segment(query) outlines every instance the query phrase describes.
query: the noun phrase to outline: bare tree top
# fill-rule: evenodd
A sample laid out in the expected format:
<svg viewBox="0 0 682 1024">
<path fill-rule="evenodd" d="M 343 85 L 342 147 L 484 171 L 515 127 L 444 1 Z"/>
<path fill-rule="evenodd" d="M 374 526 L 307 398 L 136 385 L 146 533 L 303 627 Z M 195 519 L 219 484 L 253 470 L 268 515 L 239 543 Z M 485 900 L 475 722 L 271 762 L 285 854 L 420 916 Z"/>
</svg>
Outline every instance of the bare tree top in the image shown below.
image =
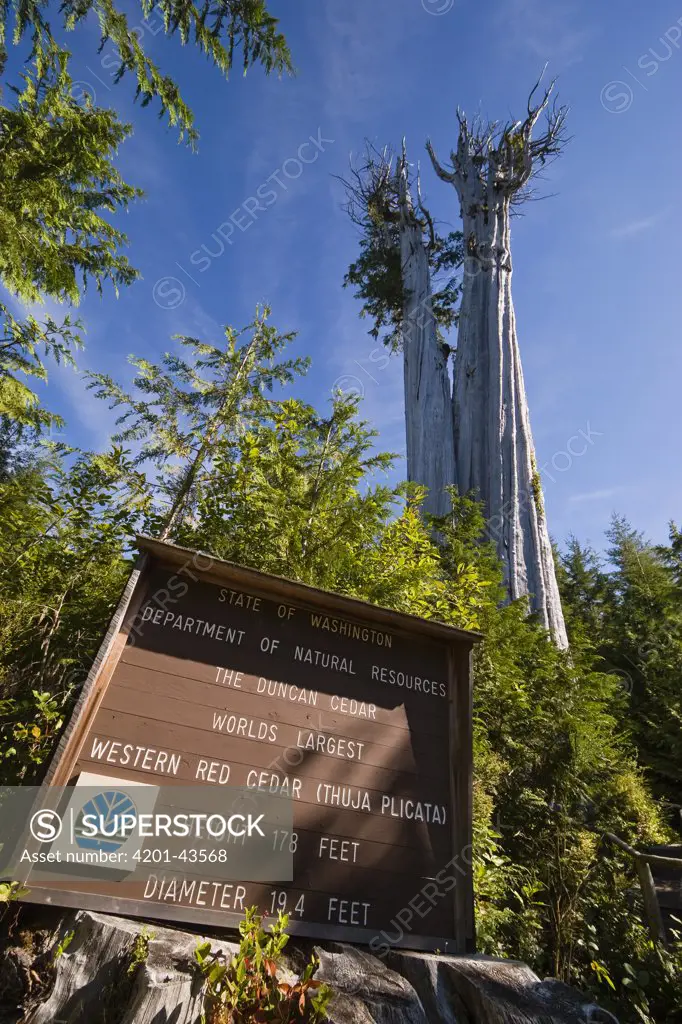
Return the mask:
<svg viewBox="0 0 682 1024">
<path fill-rule="evenodd" d="M 454 324 L 460 287 L 457 271 L 463 260 L 461 232 L 440 233 L 422 199 L 418 172 L 408 162 L 404 139 L 399 154 L 388 145 L 380 149 L 367 140 L 359 158 L 350 160 L 350 175 L 339 178 L 345 190 L 346 200 L 343 209 L 361 230 L 360 251 L 344 278 L 344 285 L 356 287 L 355 295 L 363 300 L 362 315 L 369 316 L 373 323 L 370 333 L 375 337 L 380 337 L 389 348 L 396 350 L 402 345 L 402 331 L 405 300 L 401 243 L 406 228 L 420 237 L 427 256 L 433 286 L 432 309 L 439 327 L 446 331 Z"/>
<path fill-rule="evenodd" d="M 414 217 L 415 221 L 429 228 L 429 233 L 433 238 L 433 230 L 431 218 L 422 201 L 419 176 L 412 173 L 407 157 L 406 144 L 403 138 L 401 151 L 398 155 L 390 145 L 379 149 L 366 139 L 364 152 L 357 161 L 349 160 L 349 178 L 338 177 L 346 192 L 347 200 L 343 208 L 355 224 L 365 227 L 369 219 L 375 227 L 398 222 L 401 215 Z M 414 198 L 415 190 L 417 198 L 416 204 Z"/>
<path fill-rule="evenodd" d="M 551 81 L 539 101 L 535 100 L 545 69 L 529 94 L 525 119 L 503 123 L 475 117 L 470 123 L 460 108 L 456 109 L 459 128 L 457 149 L 450 153 L 451 167 L 443 167 L 438 160 L 430 140 L 425 143 L 434 168 L 440 178 L 454 185 L 461 199 L 472 191 L 493 190 L 516 204 L 531 197 L 527 184 L 548 161 L 560 154 L 568 140 L 565 129 L 568 107 L 551 101 L 556 79 Z M 545 117 L 543 133 L 534 138 L 533 133 L 543 113 Z"/>
</svg>

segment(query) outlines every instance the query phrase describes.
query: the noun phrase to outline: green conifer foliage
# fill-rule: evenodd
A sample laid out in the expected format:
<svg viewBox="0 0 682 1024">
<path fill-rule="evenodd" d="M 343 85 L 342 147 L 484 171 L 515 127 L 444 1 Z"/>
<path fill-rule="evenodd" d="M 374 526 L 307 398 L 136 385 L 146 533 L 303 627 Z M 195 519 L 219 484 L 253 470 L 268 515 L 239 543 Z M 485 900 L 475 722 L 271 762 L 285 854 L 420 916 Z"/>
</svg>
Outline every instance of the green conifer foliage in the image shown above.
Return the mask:
<svg viewBox="0 0 682 1024">
<path fill-rule="evenodd" d="M 122 252 L 127 236 L 108 222 L 107 215 L 126 209 L 142 192 L 124 182 L 113 162 L 119 146 L 129 134 L 130 127 L 119 122 L 115 112 L 79 103 L 73 96 L 67 53 L 50 44 L 36 55 L 34 68 L 23 75 L 23 89 L 14 91 L 16 104 L 0 107 L 0 280 L 23 304 L 38 304 L 46 297 L 76 305 L 88 281 L 100 290 L 107 280 L 116 288 L 130 284 L 139 275 Z M 5 303 L 0 305 L 0 415 L 30 427 L 43 427 L 59 420 L 42 409 L 25 378 L 47 379 L 44 357 L 70 362 L 80 342 L 79 324 L 67 316 L 60 325 L 49 315 L 41 322 L 33 313 L 21 318 Z"/>
<path fill-rule="evenodd" d="M 182 45 L 193 43 L 226 78 L 235 63 L 235 54 L 240 51 L 244 74 L 252 65 L 261 65 L 267 73 L 291 72 L 292 68 L 288 46 L 264 0 L 209 0 L 199 5 L 187 0 L 140 0 L 136 14 L 131 17 L 111 0 L 66 0 L 53 8 L 44 0 L 13 0 L 2 5 L 0 12 L 0 61 L 5 57 L 8 38 L 16 45 L 25 37 L 29 37 L 39 57 L 55 45 L 51 27 L 57 24 L 70 31 L 82 25 L 91 13 L 97 18 L 101 34 L 99 50 L 112 43 L 117 60 L 114 81 L 118 82 L 129 72 L 135 77 L 136 94 L 144 107 L 157 98 L 160 103 L 160 114 L 166 116 L 170 125 L 179 127 L 181 139 L 186 136 L 193 145 L 198 137 L 191 110 L 183 100 L 178 85 L 151 60 L 145 50 L 145 25 L 152 23 L 170 37 L 177 37 Z"/>
</svg>

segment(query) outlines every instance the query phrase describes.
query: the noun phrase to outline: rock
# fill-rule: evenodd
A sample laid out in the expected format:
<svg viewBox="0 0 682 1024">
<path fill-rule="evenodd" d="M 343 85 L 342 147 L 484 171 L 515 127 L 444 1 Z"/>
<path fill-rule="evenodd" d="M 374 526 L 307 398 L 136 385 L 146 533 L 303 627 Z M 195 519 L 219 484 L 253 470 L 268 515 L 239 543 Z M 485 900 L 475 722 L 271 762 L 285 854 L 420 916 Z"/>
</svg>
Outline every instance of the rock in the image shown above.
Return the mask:
<svg viewBox="0 0 682 1024">
<path fill-rule="evenodd" d="M 15 1024 L 23 1015 L 23 1008 L 32 1001 L 36 1002 L 45 997 L 52 987 L 54 979 L 53 958 L 51 954 L 52 936 L 49 932 L 35 930 L 27 932 L 22 930 L 15 936 L 15 942 L 0 955 L 0 1024 Z"/>
<path fill-rule="evenodd" d="M 22 1024 L 91 1024 L 102 1019 L 103 1004 L 112 1010 L 105 1019 L 108 1024 L 190 1024 L 199 1020 L 202 1006 L 201 987 L 196 982 L 191 969 L 194 947 L 204 938 L 182 931 L 146 925 L 141 922 L 91 912 L 65 912 L 56 930 L 55 944 L 72 933 L 73 937 L 55 965 L 55 984 L 48 999 L 29 1009 Z M 147 959 L 133 977 L 128 973 L 136 939 L 143 933 L 150 936 Z M 219 943 L 226 950 L 237 950 L 236 943 Z"/>
<path fill-rule="evenodd" d="M 461 957 L 391 950 L 382 961 L 364 948 L 329 942 L 319 944 L 291 939 L 282 972 L 285 981 L 298 972 L 314 950 L 321 960 L 318 978 L 331 984 L 335 992 L 330 1019 L 333 1024 L 614 1024 L 616 1018 L 590 1003 L 574 990 L 553 980 L 542 981 L 523 963 L 480 956 Z M 192 969 L 194 948 L 207 937 L 182 930 L 92 912 L 44 910 L 41 925 L 46 926 L 45 914 L 51 915 L 52 951 L 48 962 L 53 988 L 40 1002 L 25 993 L 23 1024 L 199 1024 L 203 1002 L 201 981 Z M 148 938 L 147 954 L 135 971 L 129 972 L 137 939 L 142 934 Z M 209 936 L 214 949 L 229 954 L 238 948 L 232 932 L 230 938 Z M 31 966 L 11 948 L 4 955 L 11 973 L 20 961 L 23 975 Z M 73 937 L 56 961 L 53 954 L 70 933 Z"/>
<path fill-rule="evenodd" d="M 445 1024 L 464 1021 L 474 1024 L 578 1024 L 619 1024 L 614 1016 L 589 1002 L 576 990 L 553 979 L 541 981 L 527 965 L 518 961 L 496 959 L 482 956 L 472 957 L 452 957 L 397 951 L 389 954 L 389 964 L 417 988 L 428 1012 L 428 1020 Z M 462 1016 L 443 1014 L 442 1006 L 458 1004 L 462 1007 Z M 426 964 L 433 961 L 429 972 L 430 986 L 426 979 Z"/>
<path fill-rule="evenodd" d="M 30 970 L 32 965 L 33 957 L 29 951 L 20 947 L 13 947 L 6 952 L 0 963 L 0 1005 L 6 1015 L 23 1004 L 31 991 L 31 979 Z"/>
</svg>

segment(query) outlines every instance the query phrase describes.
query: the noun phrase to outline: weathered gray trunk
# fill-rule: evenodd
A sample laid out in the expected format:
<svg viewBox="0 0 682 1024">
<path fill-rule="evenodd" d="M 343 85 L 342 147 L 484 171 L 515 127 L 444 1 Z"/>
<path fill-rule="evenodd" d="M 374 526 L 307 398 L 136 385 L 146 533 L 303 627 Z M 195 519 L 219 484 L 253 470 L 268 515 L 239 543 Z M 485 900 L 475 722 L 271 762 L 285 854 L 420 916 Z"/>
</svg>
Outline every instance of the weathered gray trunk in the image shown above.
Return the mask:
<svg viewBox="0 0 682 1024">
<path fill-rule="evenodd" d="M 486 506 L 490 534 L 504 564 L 505 582 L 511 600 L 530 594 L 530 605 L 561 648 L 568 644 L 536 462 L 519 349 L 511 288 L 512 274 L 509 201 L 503 196 L 484 215 L 478 204 L 467 204 L 465 182 L 462 189 L 462 212 L 467 253 L 454 373 L 453 410 L 458 487 L 462 493 L 475 489 Z"/>
<path fill-rule="evenodd" d="M 446 171 L 439 165 L 431 146 L 427 147 L 438 175 L 455 186 L 460 202 L 466 252 L 453 386 L 453 415 L 458 488 L 462 494 L 474 490 L 484 503 L 490 532 L 504 566 L 505 583 L 511 600 L 528 595 L 531 607 L 559 647 L 566 648 L 568 643 L 536 464 L 518 343 L 511 287 L 510 205 L 533 173 L 533 161 L 546 142 L 533 143 L 531 131 L 548 99 L 538 108 L 529 111 L 527 121 L 513 125 L 496 138 L 494 126 L 474 133 L 462 116 L 457 151 L 452 153 L 453 168 Z"/>
<path fill-rule="evenodd" d="M 429 488 L 423 510 L 434 515 L 445 515 L 452 507 L 444 486 L 455 483 L 453 410 L 446 355 L 438 339 L 432 307 L 430 270 L 422 226 L 415 217 L 404 168 L 399 171 L 402 180 L 399 227 L 403 292 L 404 296 L 402 336 L 403 348 L 407 467 L 408 480 Z"/>
</svg>

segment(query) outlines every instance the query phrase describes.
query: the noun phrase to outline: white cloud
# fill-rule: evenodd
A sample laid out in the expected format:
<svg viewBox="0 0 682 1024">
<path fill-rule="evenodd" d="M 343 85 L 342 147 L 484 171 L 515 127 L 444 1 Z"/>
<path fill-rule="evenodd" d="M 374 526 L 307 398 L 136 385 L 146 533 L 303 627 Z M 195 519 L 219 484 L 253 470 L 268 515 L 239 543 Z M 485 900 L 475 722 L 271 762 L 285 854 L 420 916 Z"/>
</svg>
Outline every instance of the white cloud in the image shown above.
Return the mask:
<svg viewBox="0 0 682 1024">
<path fill-rule="evenodd" d="M 663 211 L 651 216 L 633 220 L 620 225 L 616 228 L 612 229 L 611 236 L 615 238 L 625 238 L 637 235 L 652 228 L 660 221 L 667 211 Z"/>
<path fill-rule="evenodd" d="M 569 502 L 573 504 L 580 504 L 593 501 L 604 501 L 624 491 L 624 487 L 613 487 L 615 488 L 598 489 L 593 491 L 576 494 L 569 497 Z"/>
</svg>

